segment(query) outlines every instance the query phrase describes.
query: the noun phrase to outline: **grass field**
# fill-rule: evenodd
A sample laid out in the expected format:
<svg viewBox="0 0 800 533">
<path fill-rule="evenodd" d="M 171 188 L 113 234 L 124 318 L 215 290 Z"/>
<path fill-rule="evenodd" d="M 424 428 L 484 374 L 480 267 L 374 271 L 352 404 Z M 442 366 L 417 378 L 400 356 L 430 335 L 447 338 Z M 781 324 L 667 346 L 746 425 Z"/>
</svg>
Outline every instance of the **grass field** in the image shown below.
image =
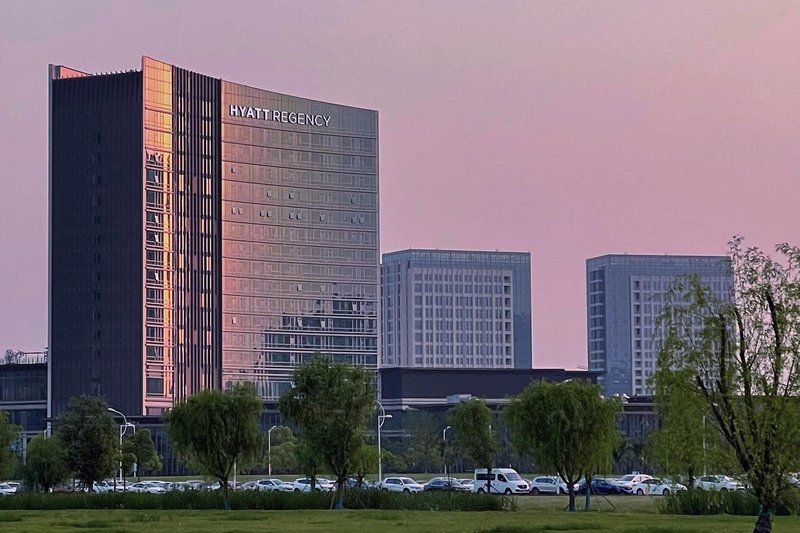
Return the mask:
<svg viewBox="0 0 800 533">
<path fill-rule="evenodd" d="M 306 532 L 335 533 L 339 532 L 410 531 L 416 533 L 462 532 L 477 533 L 529 533 L 553 531 L 588 531 L 634 533 L 708 532 L 743 533 L 753 531 L 754 517 L 712 516 L 678 516 L 657 514 L 656 498 L 623 497 L 609 498 L 610 503 L 600 499 L 593 503 L 596 511 L 569 513 L 563 511 L 567 501 L 566 497 L 518 497 L 518 512 L 377 511 L 373 510 L 311 511 L 138 511 L 129 510 L 0 511 L 0 532 L 54 532 L 107 531 L 122 533 L 151 532 L 179 533 L 200 531 L 204 533 L 265 532 L 297 533 Z M 776 517 L 774 532 L 795 532 L 800 530 L 800 517 Z"/>
</svg>

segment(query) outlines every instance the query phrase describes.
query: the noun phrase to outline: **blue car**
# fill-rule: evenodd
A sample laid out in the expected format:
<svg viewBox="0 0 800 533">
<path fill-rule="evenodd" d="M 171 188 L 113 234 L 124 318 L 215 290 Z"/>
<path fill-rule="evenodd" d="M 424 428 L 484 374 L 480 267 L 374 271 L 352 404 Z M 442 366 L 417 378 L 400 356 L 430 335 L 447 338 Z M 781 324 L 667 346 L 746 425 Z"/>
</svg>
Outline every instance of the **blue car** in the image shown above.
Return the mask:
<svg viewBox="0 0 800 533">
<path fill-rule="evenodd" d="M 604 479 L 593 479 L 591 483 L 591 493 L 594 494 L 606 495 L 611 494 L 620 494 L 625 493 L 623 489 L 611 483 Z M 580 494 L 585 494 L 586 490 L 586 483 L 584 479 L 578 483 L 577 492 Z"/>
</svg>

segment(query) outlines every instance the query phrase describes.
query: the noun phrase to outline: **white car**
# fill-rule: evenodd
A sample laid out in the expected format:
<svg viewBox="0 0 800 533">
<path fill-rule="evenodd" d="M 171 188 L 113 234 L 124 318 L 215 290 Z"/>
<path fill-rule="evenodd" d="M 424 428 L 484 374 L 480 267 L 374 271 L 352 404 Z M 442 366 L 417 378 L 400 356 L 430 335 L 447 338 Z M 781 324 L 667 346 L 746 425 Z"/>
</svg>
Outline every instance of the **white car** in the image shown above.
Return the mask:
<svg viewBox="0 0 800 533">
<path fill-rule="evenodd" d="M 292 490 L 295 492 L 311 492 L 311 478 L 297 478 L 292 484 Z M 329 491 L 330 489 L 327 485 L 323 485 L 320 481 L 320 478 L 316 478 L 315 490 L 324 491 Z"/>
<path fill-rule="evenodd" d="M 11 495 L 12 495 L 16 493 L 17 487 L 15 487 L 6 483 L 0 483 L 0 495 L 4 496 Z"/>
<path fill-rule="evenodd" d="M 568 486 L 559 477 L 553 476 L 541 476 L 532 479 L 530 482 L 530 493 L 535 495 L 540 493 L 545 494 L 564 494 L 568 493 Z"/>
<path fill-rule="evenodd" d="M 667 479 L 662 480 L 657 478 L 650 478 L 632 486 L 630 493 L 638 495 L 667 495 L 671 493 L 683 490 L 687 490 L 686 486 L 679 483 L 672 482 L 671 480 Z"/>
<path fill-rule="evenodd" d="M 472 492 L 479 493 L 489 492 L 489 493 L 510 495 L 513 494 L 528 494 L 530 491 L 530 487 L 527 481 L 520 476 L 514 469 L 508 468 L 492 468 L 491 473 L 487 473 L 487 469 L 483 468 L 474 470 L 474 480 L 472 486 Z"/>
<path fill-rule="evenodd" d="M 625 493 L 631 493 L 633 486 L 644 481 L 652 478 L 652 476 L 645 474 L 628 474 L 616 480 L 610 480 L 611 483 L 621 488 Z"/>
<path fill-rule="evenodd" d="M 293 491 L 294 487 L 292 483 L 287 483 L 282 480 L 275 478 L 271 479 L 262 479 L 249 483 L 254 483 L 254 487 L 249 490 L 266 491 Z"/>
<path fill-rule="evenodd" d="M 162 494 L 166 492 L 164 487 L 158 484 L 147 482 L 136 482 L 138 483 L 129 484 L 127 488 L 128 491 L 136 493 L 141 493 Z"/>
<path fill-rule="evenodd" d="M 704 490 L 732 491 L 741 490 L 745 490 L 745 486 L 738 481 L 728 476 L 721 475 L 702 476 L 695 484 L 696 488 Z"/>
<path fill-rule="evenodd" d="M 380 485 L 380 489 L 392 492 L 413 493 L 418 493 L 423 491 L 424 487 L 423 485 L 408 477 L 386 477 Z"/>
</svg>

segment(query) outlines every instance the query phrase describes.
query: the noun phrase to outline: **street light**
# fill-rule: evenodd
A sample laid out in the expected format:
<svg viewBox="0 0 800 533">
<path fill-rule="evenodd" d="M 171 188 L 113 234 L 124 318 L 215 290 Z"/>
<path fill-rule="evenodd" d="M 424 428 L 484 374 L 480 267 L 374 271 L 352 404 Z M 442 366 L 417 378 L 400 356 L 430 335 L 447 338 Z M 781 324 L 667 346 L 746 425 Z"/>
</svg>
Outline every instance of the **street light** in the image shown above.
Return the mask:
<svg viewBox="0 0 800 533">
<path fill-rule="evenodd" d="M 126 416 L 121 412 L 115 409 L 108 407 L 107 410 L 121 416 L 123 420 L 123 424 L 120 424 L 119 437 L 119 449 L 120 453 L 119 470 L 119 479 L 123 479 L 122 464 L 122 451 L 123 437 L 126 432 L 128 427 L 132 427 L 135 435 L 135 425 L 128 422 Z"/>
<path fill-rule="evenodd" d="M 271 431 L 275 429 L 278 426 L 274 425 L 268 430 L 268 474 L 271 478 L 272 473 L 271 470 Z"/>
<path fill-rule="evenodd" d="M 443 442 L 442 449 L 443 471 L 446 478 L 447 476 L 447 469 L 445 459 L 446 436 L 447 431 L 451 429 L 453 429 L 449 425 L 443 430 L 442 434 Z"/>
<path fill-rule="evenodd" d="M 392 418 L 392 414 L 385 414 L 385 410 L 380 401 L 376 401 L 376 402 L 380 408 L 380 413 L 377 417 L 377 442 L 379 461 L 378 467 L 379 467 L 378 473 L 379 477 L 378 481 L 381 483 L 382 481 L 382 465 L 381 442 L 381 429 L 387 418 Z"/>
<path fill-rule="evenodd" d="M 703 457 L 703 476 L 707 476 L 706 469 L 706 414 L 703 414 L 702 420 L 703 424 L 702 429 L 702 435 Z"/>
</svg>

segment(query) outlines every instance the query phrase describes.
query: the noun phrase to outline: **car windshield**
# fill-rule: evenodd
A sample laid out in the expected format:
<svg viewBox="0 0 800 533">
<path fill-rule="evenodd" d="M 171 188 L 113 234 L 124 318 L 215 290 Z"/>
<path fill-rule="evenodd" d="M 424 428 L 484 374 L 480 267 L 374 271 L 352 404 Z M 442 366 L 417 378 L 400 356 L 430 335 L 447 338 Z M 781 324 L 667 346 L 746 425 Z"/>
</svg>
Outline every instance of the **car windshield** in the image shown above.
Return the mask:
<svg viewBox="0 0 800 533">
<path fill-rule="evenodd" d="M 400 478 L 401 483 L 404 484 L 416 484 L 416 481 L 411 478 L 403 477 L 405 478 Z"/>
<path fill-rule="evenodd" d="M 626 475 L 620 478 L 621 483 L 622 482 L 632 481 L 635 477 L 634 475 Z"/>
<path fill-rule="evenodd" d="M 508 481 L 517 481 L 521 479 L 522 479 L 520 475 L 515 472 L 511 473 L 509 473 L 505 474 L 505 478 L 506 477 Z"/>
</svg>

